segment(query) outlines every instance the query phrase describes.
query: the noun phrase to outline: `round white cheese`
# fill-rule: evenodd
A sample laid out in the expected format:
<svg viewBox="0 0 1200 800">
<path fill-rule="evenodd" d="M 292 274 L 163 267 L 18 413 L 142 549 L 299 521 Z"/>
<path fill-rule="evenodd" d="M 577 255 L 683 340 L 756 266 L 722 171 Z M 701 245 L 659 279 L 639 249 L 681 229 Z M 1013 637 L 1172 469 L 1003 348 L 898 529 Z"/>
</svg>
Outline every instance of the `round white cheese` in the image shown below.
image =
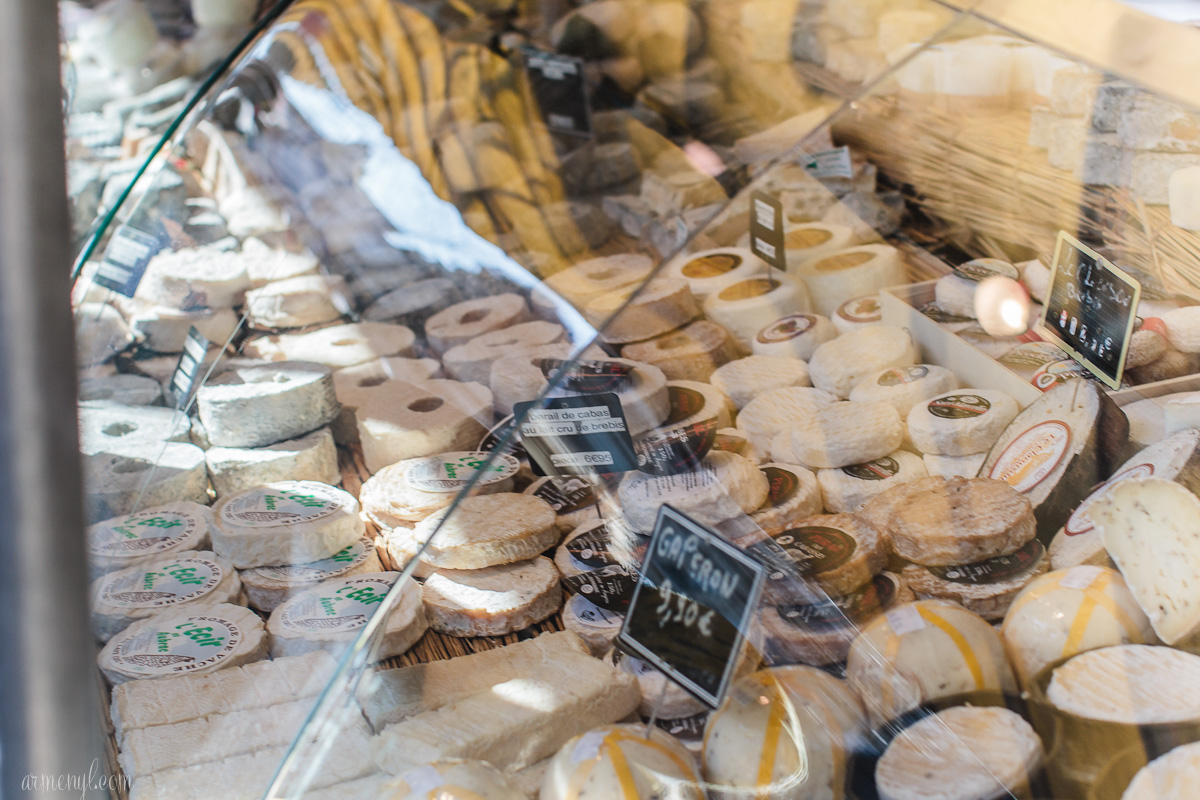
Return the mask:
<svg viewBox="0 0 1200 800">
<path fill-rule="evenodd" d="M 819 514 L 825 506 L 819 483 L 814 473 L 804 467 L 782 463 L 767 463 L 760 467 L 768 482 L 768 495 L 762 506 L 750 515 L 752 520 L 765 531 L 770 532 L 792 526 L 800 520 Z"/>
<path fill-rule="evenodd" d="M 222 498 L 214 508 L 213 549 L 240 569 L 283 564 L 305 564 L 327 558 L 353 543 L 363 535 L 366 526 L 359 517 L 359 503 L 349 493 L 328 485 L 309 481 L 286 481 L 262 486 Z"/>
<path fill-rule="evenodd" d="M 407 772 L 385 785 L 386 795 L 394 800 L 486 800 L 526 800 L 526 795 L 517 789 L 510 777 L 486 762 L 456 759 L 440 759 Z"/>
<path fill-rule="evenodd" d="M 374 543 L 370 537 L 363 537 L 326 559 L 306 564 L 259 567 L 242 571 L 241 580 L 251 607 L 268 614 L 288 599 L 322 581 L 366 573 L 383 571 Z"/>
<path fill-rule="evenodd" d="M 893 406 L 902 418 L 906 417 L 913 406 L 922 401 L 957 388 L 958 382 L 953 373 L 946 368 L 933 365 L 912 365 L 912 366 L 888 368 L 868 377 L 854 387 L 850 394 L 850 401 L 884 402 Z"/>
<path fill-rule="evenodd" d="M 374 322 L 363 322 L 328 327 L 306 333 L 275 335 L 250 339 L 242 346 L 243 357 L 277 361 L 295 360 L 323 364 L 333 368 L 343 368 L 390 357 L 409 357 L 413 355 L 414 333 L 405 326 Z"/>
<path fill-rule="evenodd" d="M 816 312 L 826 316 L 833 316 L 841 305 L 850 299 L 878 293 L 881 289 L 903 283 L 905 270 L 899 251 L 890 246 L 881 244 L 869 244 L 848 248 L 799 264 L 793 272 L 808 288 Z"/>
<path fill-rule="evenodd" d="M 545 278 L 544 285 L 577 307 L 582 308 L 592 299 L 608 292 L 641 282 L 652 271 L 653 261 L 645 255 L 628 253 L 591 259 L 578 263 Z"/>
<path fill-rule="evenodd" d="M 1122 795 L 1120 800 L 1169 800 L 1188 797 L 1200 783 L 1200 741 L 1179 746 L 1152 761 L 1138 771 Z M 1191 225 L 1200 231 L 1200 218 Z"/>
<path fill-rule="evenodd" d="M 227 604 L 190 604 L 133 623 L 111 639 L 97 657 L 100 669 L 111 684 L 116 685 L 135 679 L 157 679 L 183 675 L 204 674 L 261 660 L 267 656 L 267 637 L 262 621 L 254 612 L 242 606 Z"/>
<path fill-rule="evenodd" d="M 749 250 L 744 248 L 719 248 L 687 254 L 681 254 L 670 261 L 662 270 L 664 276 L 681 278 L 687 282 L 694 296 L 701 301 L 727 287 L 745 280 L 765 276 L 770 268 Z"/>
<path fill-rule="evenodd" d="M 820 409 L 836 402 L 838 397 L 828 392 L 808 387 L 791 387 L 767 392 L 743 406 L 737 417 L 737 427 L 745 432 L 757 449 L 764 451 L 772 450 L 772 441 L 778 434 L 786 434 L 790 440 L 791 429 L 801 422 L 811 417 Z M 784 459 L 773 453 L 773 458 L 790 463 L 796 463 L 792 458 Z"/>
<path fill-rule="evenodd" d="M 885 402 L 850 402 L 827 405 L 793 426 L 792 451 L 801 463 L 822 468 L 838 468 L 867 462 L 885 456 L 899 448 L 903 441 L 903 423 L 894 406 Z"/>
<path fill-rule="evenodd" d="M 439 355 L 460 344 L 464 344 L 481 335 L 499 329 L 509 327 L 525 320 L 528 316 L 528 311 L 524 298 L 519 294 L 507 293 L 464 301 L 448 307 L 430 317 L 424 324 L 425 336 L 430 348 Z"/>
<path fill-rule="evenodd" d="M 1133 725 L 1194 722 L 1200 718 L 1200 656 L 1166 647 L 1137 644 L 1126 644 L 1089 651 L 1076 656 L 1054 670 L 1047 692 L 1048 701 L 1060 710 L 1086 719 Z"/>
<path fill-rule="evenodd" d="M 752 342 L 761 328 L 763 319 L 777 319 L 782 316 L 809 311 L 809 300 L 805 285 L 777 272 L 768 277 L 754 278 L 729 285 L 708 296 L 704 303 L 704 313 L 713 321 L 725 327 L 744 348 L 749 350 Z"/>
<path fill-rule="evenodd" d="M 415 522 L 449 505 L 483 466 L 490 454 L 479 451 L 456 451 L 401 461 L 384 468 L 363 483 L 360 494 L 364 515 L 384 529 Z M 473 494 L 489 494 L 512 491 L 514 478 L 520 469 L 520 464 L 513 455 L 499 454 L 483 475 L 479 476 L 472 490 Z"/>
<path fill-rule="evenodd" d="M 411 535 L 389 543 L 389 550 L 411 558 L 423 544 L 428 544 L 421 556 L 423 562 L 433 567 L 447 569 L 475 569 L 529 560 L 558 543 L 559 535 L 553 509 L 544 501 L 531 495 L 508 493 L 466 496 L 455 508 L 453 514 L 448 514 L 449 509 L 441 509 L 416 524 Z"/>
<path fill-rule="evenodd" d="M 305 275 L 284 280 L 269 282 L 259 288 L 250 290 L 246 295 L 246 305 L 249 323 L 255 328 L 270 329 L 299 328 L 318 325 L 340 319 L 341 315 L 335 295 L 340 295 L 344 304 L 345 284 L 343 279 L 317 275 Z"/>
<path fill-rule="evenodd" d="M 837 336 L 837 330 L 827 317 L 814 314 L 791 314 L 780 318 L 758 331 L 751 343 L 752 354 L 792 358 L 806 361 L 811 358 L 817 347 Z"/>
<path fill-rule="evenodd" d="M 605 725 L 568 740 L 551 760 L 541 788 L 540 800 L 611 800 L 616 797 L 645 797 L 669 795 L 674 800 L 701 800 L 704 796 L 699 773 L 692 755 L 681 743 L 658 727 L 651 727 L 648 735 L 644 725 Z"/>
<path fill-rule="evenodd" d="M 353 642 L 376 611 L 384 607 L 385 599 L 400 575 L 394 572 L 377 572 L 328 580 L 298 594 L 276 608 L 267 621 L 270 651 L 273 658 L 299 655 L 321 649 L 341 649 Z M 423 635 L 428 626 L 418 584 L 410 578 L 403 585 L 381 628 L 382 632 L 373 655 L 377 661 L 404 653 Z"/>
<path fill-rule="evenodd" d="M 464 382 L 488 383 L 492 363 L 499 358 L 520 353 L 528 349 L 562 341 L 565 336 L 565 329 L 560 325 L 546 321 L 536 320 L 496 330 L 481 335 L 464 344 L 452 348 L 443 355 L 442 360 L 446 370 L 453 379 Z"/>
<path fill-rule="evenodd" d="M 963 456 L 950 456 L 930 454 L 923 454 L 922 457 L 929 475 L 947 478 L 956 477 L 972 478 L 977 476 L 986 458 L 986 452 Z"/>
<path fill-rule="evenodd" d="M 1200 231 L 1200 166 L 1188 166 L 1172 171 L 1168 183 L 1168 201 L 1172 225 L 1190 231 Z"/>
<path fill-rule="evenodd" d="M 697 469 L 679 474 L 666 476 L 632 473 L 621 483 L 618 492 L 626 520 L 635 530 L 647 532 L 652 531 L 660 506 L 667 504 L 705 524 L 714 524 L 757 510 L 767 498 L 769 481 L 751 461 L 732 453 L 715 451 L 708 454 Z"/>
<path fill-rule="evenodd" d="M 542 621 L 559 610 L 563 599 L 559 573 L 550 559 L 540 556 L 526 561 L 471 570 L 438 569 L 424 580 L 421 594 L 430 626 L 438 632 L 459 637 L 504 636 Z"/>
<path fill-rule="evenodd" d="M 952 456 L 964 456 L 987 452 L 1018 413 L 1019 407 L 1015 400 L 1001 391 L 992 389 L 964 389 L 942 392 L 931 398 L 913 405 L 906 417 L 909 436 L 916 447 L 923 453 Z"/>
<path fill-rule="evenodd" d="M 921 457 L 903 450 L 897 450 L 885 456 L 859 464 L 829 469 L 818 469 L 817 475 L 827 511 L 831 513 L 847 513 L 856 511 L 871 498 L 898 485 L 927 477 L 924 463 Z"/>
<path fill-rule="evenodd" d="M 479 384 L 436 379 L 417 383 L 394 382 L 394 391 L 370 396 L 356 411 L 356 420 L 366 466 L 373 474 L 398 461 L 451 451 L 465 450 L 477 443 L 487 430 L 486 423 L 491 421 L 492 396 L 488 388 Z"/>
<path fill-rule="evenodd" d="M 832 322 L 839 334 L 844 335 L 863 328 L 882 324 L 882 308 L 878 294 L 871 294 L 849 299 L 840 305 L 831 317 Z"/>
<path fill-rule="evenodd" d="M 819 347 L 809 363 L 810 376 L 814 386 L 846 399 L 853 388 L 866 378 L 888 368 L 909 366 L 916 363 L 916 350 L 908 330 L 893 326 L 879 325 L 864 328 L 837 338 Z"/>
<path fill-rule="evenodd" d="M 780 356 L 753 355 L 728 363 L 714 371 L 710 379 L 712 385 L 720 390 L 740 409 L 757 397 L 769 391 L 796 386 L 805 387 L 810 385 L 807 365 L 802 360 Z"/>
<path fill-rule="evenodd" d="M 89 526 L 86 532 L 88 557 L 93 579 L 105 573 L 132 567 L 168 554 L 209 549 L 212 524 L 212 512 L 208 507 L 190 502 L 176 502 L 144 509 L 136 513 L 111 519 Z"/>
<path fill-rule="evenodd" d="M 259 447 L 295 438 L 329 423 L 339 415 L 331 370 L 325 366 L 303 362 L 282 362 L 267 365 L 240 367 L 221 373 L 199 388 L 196 394 L 198 416 L 212 445 L 231 447 Z"/>
<path fill-rule="evenodd" d="M 563 626 L 565 630 L 575 633 L 586 645 L 593 656 L 600 657 L 609 650 L 620 631 L 623 624 L 624 616 L 596 605 L 581 595 L 573 595 L 565 605 L 563 611 Z"/>
<path fill-rule="evenodd" d="M 790 227 L 784 233 L 784 245 L 787 265 L 790 272 L 796 270 L 802 264 L 821 259 L 831 254 L 849 247 L 854 243 L 855 233 L 849 226 L 812 222 Z"/>
</svg>

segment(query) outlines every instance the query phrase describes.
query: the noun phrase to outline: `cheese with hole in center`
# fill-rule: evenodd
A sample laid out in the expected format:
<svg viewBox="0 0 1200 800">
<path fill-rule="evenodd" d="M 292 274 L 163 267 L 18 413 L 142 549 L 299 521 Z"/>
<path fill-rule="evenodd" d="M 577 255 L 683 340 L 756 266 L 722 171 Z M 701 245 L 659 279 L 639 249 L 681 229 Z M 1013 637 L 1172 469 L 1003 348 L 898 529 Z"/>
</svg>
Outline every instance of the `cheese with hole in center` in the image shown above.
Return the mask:
<svg viewBox="0 0 1200 800">
<path fill-rule="evenodd" d="M 885 402 L 893 406 L 903 419 L 917 403 L 956 388 L 958 383 L 953 373 L 946 368 L 933 365 L 913 365 L 908 367 L 888 368 L 866 378 L 851 390 L 850 397 L 851 402 Z"/>
<path fill-rule="evenodd" d="M 810 306 L 808 294 L 805 285 L 782 273 L 774 272 L 767 276 L 740 281 L 720 289 L 706 298 L 703 306 L 706 317 L 726 328 L 744 349 L 748 350 L 761 327 L 763 318 L 776 319 L 782 316 L 809 311 Z"/>
<path fill-rule="evenodd" d="M 798 359 L 779 356 L 752 355 L 729 363 L 717 369 L 710 378 L 712 385 L 719 389 L 740 409 L 760 395 L 776 389 L 792 387 L 805 387 L 810 385 L 808 369 L 804 361 Z"/>
<path fill-rule="evenodd" d="M 244 260 L 233 254 L 225 254 L 211 248 L 187 248 L 179 250 L 164 250 L 151 259 L 139 284 L 136 296 L 165 306 L 182 309 L 205 307 L 212 308 L 231 308 L 241 304 L 250 285 Z"/>
<path fill-rule="evenodd" d="M 641 342 L 631 343 L 622 348 L 621 353 L 624 358 L 657 367 L 668 380 L 708 381 L 714 370 L 738 357 L 738 347 L 727 330 L 709 320 L 699 320 L 661 336 Z"/>
<path fill-rule="evenodd" d="M 449 377 L 459 381 L 487 384 L 493 362 L 501 357 L 518 354 L 532 348 L 561 341 L 565 338 L 565 331 L 561 325 L 545 321 L 535 320 L 488 332 L 450 349 L 441 358 Z"/>
<path fill-rule="evenodd" d="M 545 278 L 544 285 L 577 307 L 582 308 L 591 300 L 603 294 L 641 282 L 652 270 L 653 262 L 649 257 L 639 254 L 620 254 L 612 256 L 594 258 L 580 262 Z"/>
<path fill-rule="evenodd" d="M 1031 726 L 1018 714 L 1004 707 L 952 707 L 921 720 L 901 732 L 888 747 L 876 767 L 876 782 L 881 800 L 992 800 L 1028 794 L 1030 785 L 1040 773 L 1044 759 L 1042 742 Z"/>
<path fill-rule="evenodd" d="M 445 452 L 464 450 L 475 445 L 486 432 L 491 419 L 492 394 L 488 388 L 480 384 L 435 379 L 418 383 L 395 381 L 391 392 L 370 395 L 356 410 L 356 422 L 367 469 L 373 473 L 399 461 Z"/>
<path fill-rule="evenodd" d="M 773 452 L 772 441 L 780 433 L 790 439 L 791 429 L 801 422 L 810 418 L 819 410 L 836 402 L 836 396 L 822 390 L 806 387 L 790 387 L 770 391 L 752 400 L 741 408 L 736 421 L 737 427 L 746 433 L 756 448 L 761 451 L 771 450 L 774 460 L 796 463 L 793 458 L 783 458 Z"/>
<path fill-rule="evenodd" d="M 1055 669 L 1046 693 L 1047 700 L 1059 710 L 1086 719 L 1130 725 L 1153 725 L 1171 723 L 1193 723 L 1200 718 L 1200 656 L 1167 647 L 1138 644 L 1125 644 L 1093 650 L 1076 656 Z"/>
<path fill-rule="evenodd" d="M 305 333 L 275 335 L 250 339 L 242 347 L 242 356 L 272 361 L 304 361 L 323 364 L 333 368 L 342 368 L 390 357 L 412 357 L 415 338 L 413 331 L 405 326 L 373 322 L 363 322 L 332 326 Z"/>
<path fill-rule="evenodd" d="M 272 611 L 266 626 L 272 658 L 300 655 L 320 649 L 333 650 L 335 656 L 354 642 L 373 615 L 385 607 L 385 599 L 401 575 L 396 572 L 376 572 L 326 580 L 292 597 Z M 428 627 L 419 585 L 409 577 L 383 623 L 372 651 L 374 661 L 404 654 L 424 633 Z"/>
<path fill-rule="evenodd" d="M 699 307 L 686 282 L 680 279 L 657 277 L 632 291 L 621 289 L 600 296 L 590 301 L 584 309 L 584 316 L 598 330 L 602 341 L 617 345 L 644 341 L 680 328 L 699 316 Z"/>
<path fill-rule="evenodd" d="M 1195 578 L 1200 571 L 1200 548 L 1197 536 L 1197 520 L 1200 513 L 1200 500 L 1184 486 L 1161 478 L 1137 478 L 1124 480 L 1112 486 L 1104 496 L 1090 505 L 1088 513 L 1103 538 L 1105 548 L 1122 573 L 1139 604 L 1146 612 L 1157 634 L 1167 645 L 1187 641 L 1200 632 L 1200 587 Z"/>
<path fill-rule="evenodd" d="M 813 299 L 813 307 L 816 312 L 828 316 L 834 315 L 840 306 L 850 299 L 878 293 L 881 289 L 903 283 L 905 268 L 900 252 L 891 246 L 880 244 L 868 244 L 848 248 L 804 262 L 792 268 L 792 272 L 806 284 Z"/>
<path fill-rule="evenodd" d="M 637 472 L 629 474 L 621 483 L 618 492 L 626 522 L 636 530 L 647 532 L 652 531 L 661 505 L 667 504 L 705 524 L 715 524 L 757 510 L 768 497 L 768 481 L 756 465 L 743 457 L 732 453 L 713 451 L 708 454 L 696 469 L 679 474 L 660 476 Z"/>
<path fill-rule="evenodd" d="M 551 616 L 562 607 L 563 593 L 559 583 L 559 572 L 549 558 L 538 556 L 531 560 L 470 570 L 438 569 L 426 578 L 422 586 L 422 599 L 431 628 L 441 633 L 459 637 L 502 636 L 522 630 Z"/>
<path fill-rule="evenodd" d="M 553 509 L 544 501 L 534 496 L 510 493 L 464 497 L 451 514 L 448 508 L 440 510 L 417 523 L 410 537 L 396 544 L 409 557 L 416 555 L 417 547 L 430 542 L 420 558 L 431 567 L 450 569 L 475 569 L 523 561 L 534 557 L 558 543 L 559 536 Z"/>
<path fill-rule="evenodd" d="M 528 318 L 528 310 L 524 297 L 513 292 L 469 300 L 449 306 L 425 320 L 424 331 L 429 346 L 435 353 L 443 354 L 458 345 L 464 344 L 479 336 L 495 330 L 512 326 Z"/>
<path fill-rule="evenodd" d="M 260 618 L 244 606 L 228 604 L 189 604 L 184 607 L 169 611 L 135 622 L 109 640 L 98 656 L 99 668 L 113 686 L 132 680 L 165 678 L 174 676 L 207 674 L 261 660 L 267 656 L 266 631 Z"/>
<path fill-rule="evenodd" d="M 421 358 L 387 357 L 335 370 L 333 374 L 335 394 L 340 406 L 339 416 L 330 426 L 336 441 L 343 444 L 359 442 L 356 418 L 356 408 L 372 395 L 391 392 L 392 386 L 389 382 L 393 380 L 415 383 L 441 377 L 441 364 L 433 358 Z M 486 377 L 481 383 L 488 383 Z"/>
<path fill-rule="evenodd" d="M 1107 495 L 1113 486 L 1124 480 L 1152 477 L 1175 481 L 1194 492 L 1200 490 L 1200 430 L 1186 428 L 1142 450 L 1119 467 L 1113 475 L 1080 503 L 1051 542 L 1049 551 L 1053 567 L 1059 569 L 1084 564 L 1104 566 L 1111 564 L 1101 533 L 1097 529 L 1090 515 L 1092 504 Z"/>
<path fill-rule="evenodd" d="M 864 379 L 887 368 L 911 366 L 917 362 L 917 353 L 909 332 L 904 329 L 888 325 L 875 325 L 849 333 L 822 345 L 817 349 L 809 363 L 810 377 L 814 386 L 843 398 L 848 398 L 852 389 Z"/>
<path fill-rule="evenodd" d="M 875 527 L 849 514 L 814 516 L 800 521 L 796 526 L 771 534 L 773 540 L 796 565 L 800 575 L 816 583 L 822 590 L 835 597 L 849 594 L 865 585 L 885 567 L 887 559 L 887 543 Z"/>
<path fill-rule="evenodd" d="M 325 580 L 383 571 L 373 539 L 365 536 L 327 558 L 306 564 L 267 566 L 241 571 L 241 581 L 251 607 L 268 614 L 291 597 Z"/>
<path fill-rule="evenodd" d="M 629 377 L 612 390 L 618 395 L 630 434 L 636 436 L 660 425 L 668 418 L 670 408 L 667 381 L 662 372 L 655 367 L 623 359 L 599 359 L 600 364 L 624 365 L 629 371 Z M 594 393 L 590 390 L 577 386 L 572 378 L 568 378 L 548 394 L 552 397 L 585 396 Z M 572 368 L 573 374 L 585 375 L 586 371 Z M 550 376 L 558 373 L 556 369 L 549 372 Z M 548 366 L 542 365 L 543 372 Z"/>
<path fill-rule="evenodd" d="M 836 338 L 838 331 L 827 317 L 815 314 L 799 313 L 783 316 L 759 330 L 751 343 L 751 349 L 754 355 L 773 356 L 791 358 L 807 361 L 821 344 Z"/>
<path fill-rule="evenodd" d="M 339 320 L 343 313 L 338 307 L 338 299 L 349 305 L 345 299 L 346 288 L 344 278 L 318 275 L 307 275 L 267 283 L 246 293 L 246 306 L 249 324 L 254 328 L 271 329 L 301 328 Z"/>
<path fill-rule="evenodd" d="M 259 447 L 297 438 L 327 424 L 337 417 L 339 412 L 330 368 L 321 365 L 297 361 L 235 368 L 211 378 L 196 391 L 196 408 L 209 440 L 213 445 L 238 448 Z"/>
<path fill-rule="evenodd" d="M 147 561 L 178 552 L 209 549 L 212 524 L 212 512 L 208 507 L 191 502 L 181 501 L 143 509 L 136 513 L 113 518 L 89 526 L 86 531 L 88 560 L 93 580 L 103 574 L 139 565 Z"/>
<path fill-rule="evenodd" d="M 908 433 L 913 443 L 922 453 L 949 456 L 963 456 L 986 453 L 1018 413 L 1019 407 L 1015 400 L 1001 391 L 992 389 L 964 389 L 940 392 L 927 400 L 915 402 L 906 415 Z"/>
<path fill-rule="evenodd" d="M 855 512 L 872 498 L 899 485 L 927 477 L 923 460 L 920 456 L 903 450 L 896 450 L 888 455 L 862 463 L 838 468 L 817 470 L 817 478 L 821 487 L 826 509 L 830 513 Z"/>
<path fill-rule="evenodd" d="M 568 740 L 551 760 L 541 787 L 540 800 L 608 800 L 619 797 L 670 797 L 674 800 L 700 800 L 704 797 L 699 770 L 692 755 L 682 743 L 657 726 L 648 730 L 641 724 L 614 725 L 595 728 Z"/>
<path fill-rule="evenodd" d="M 365 530 L 358 501 L 349 493 L 329 485 L 310 481 L 284 481 L 258 487 L 222 498 L 213 508 L 214 525 L 212 536 L 213 550 L 230 560 L 238 569 L 285 564 L 304 564 L 330 557 L 360 538 Z"/>
<path fill-rule="evenodd" d="M 746 248 L 719 248 L 693 253 L 679 254 L 663 268 L 663 275 L 684 279 L 688 284 L 694 296 L 701 301 L 727 287 L 745 280 L 766 276 L 771 268 Z"/>
<path fill-rule="evenodd" d="M 899 448 L 903 441 L 903 427 L 900 416 L 892 405 L 882 402 L 851 402 L 829 404 L 807 418 L 799 421 L 792 427 L 792 451 L 801 463 L 821 468 L 838 468 L 867 462 L 885 456 Z"/>
<path fill-rule="evenodd" d="M 1034 580 L 1015 599 L 1006 614 L 1001 630 L 1009 657 L 1019 680 L 1026 687 L 1046 668 L 1086 651 L 1122 644 L 1153 644 L 1158 641 L 1148 619 L 1137 603 L 1121 575 L 1113 569 L 1088 565 L 1050 572 Z"/>
<path fill-rule="evenodd" d="M 223 603 L 238 605 L 242 590 L 242 585 L 232 564 L 214 553 L 205 551 L 183 551 L 153 558 L 135 566 L 109 573 L 92 583 L 90 590 L 92 630 L 98 641 L 105 642 L 137 620 L 189 605 Z"/>
<path fill-rule="evenodd" d="M 864 701 L 873 725 L 880 725 L 926 703 L 971 692 L 1017 693 L 1017 684 L 1007 660 L 999 633 L 986 620 L 954 603 L 937 600 L 920 600 L 895 607 L 865 626 L 851 647 L 847 663 L 847 679 Z"/>
<path fill-rule="evenodd" d="M 490 454 L 479 451 L 456 451 L 401 461 L 384 468 L 363 483 L 360 493 L 360 500 L 366 517 L 381 528 L 404 527 L 450 505 L 475 474 L 481 470 Z M 471 493 L 480 495 L 512 491 L 514 478 L 521 467 L 516 458 L 507 454 L 499 454 L 494 461 L 476 481 Z"/>
</svg>

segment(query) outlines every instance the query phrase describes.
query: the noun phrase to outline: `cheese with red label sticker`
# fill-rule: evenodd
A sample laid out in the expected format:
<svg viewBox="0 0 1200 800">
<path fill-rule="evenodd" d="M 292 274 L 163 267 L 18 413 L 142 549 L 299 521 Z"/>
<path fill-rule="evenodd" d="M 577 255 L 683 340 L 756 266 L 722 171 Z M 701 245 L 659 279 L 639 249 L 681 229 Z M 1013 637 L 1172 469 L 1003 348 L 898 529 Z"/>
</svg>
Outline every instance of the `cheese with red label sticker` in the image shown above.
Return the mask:
<svg viewBox="0 0 1200 800">
<path fill-rule="evenodd" d="M 816 314 L 800 313 L 787 315 L 769 324 L 758 332 L 751 344 L 752 352 L 757 355 L 765 355 L 789 357 L 807 361 L 821 344 L 838 336 L 838 330 L 828 318 Z"/>
</svg>

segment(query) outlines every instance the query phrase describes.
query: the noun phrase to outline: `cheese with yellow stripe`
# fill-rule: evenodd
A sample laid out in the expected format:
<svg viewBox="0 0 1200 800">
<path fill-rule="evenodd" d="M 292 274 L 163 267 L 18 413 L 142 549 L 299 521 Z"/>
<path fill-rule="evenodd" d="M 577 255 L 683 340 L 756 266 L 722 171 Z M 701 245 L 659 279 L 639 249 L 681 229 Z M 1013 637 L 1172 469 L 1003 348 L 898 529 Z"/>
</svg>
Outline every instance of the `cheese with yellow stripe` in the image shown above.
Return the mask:
<svg viewBox="0 0 1200 800">
<path fill-rule="evenodd" d="M 525 794 L 516 788 L 509 777 L 493 766 L 485 762 L 461 759 L 442 759 L 410 771 L 385 785 L 381 794 L 395 800 L 525 800 Z"/>
<path fill-rule="evenodd" d="M 700 785 L 700 775 L 693 757 L 683 744 L 662 729 L 652 726 L 647 730 L 644 725 L 615 724 L 600 727 L 567 741 L 551 760 L 542 784 L 539 800 L 639 800 L 650 797 L 669 797 L 673 800 L 701 800 L 706 796 Z"/>
<path fill-rule="evenodd" d="M 1047 573 L 1028 585 L 1015 599 L 1006 616 L 1001 631 L 1011 663 L 1021 684 L 1027 687 L 1037 674 L 1049 666 L 1086 651 L 1119 644 L 1154 644 L 1157 639 L 1147 617 L 1139 607 L 1121 575 L 1114 570 L 1098 566 L 1086 565 Z"/>
<path fill-rule="evenodd" d="M 1007 661 L 1001 636 L 986 620 L 954 603 L 937 600 L 922 600 L 894 608 L 867 625 L 851 647 L 847 663 L 847 679 L 864 701 L 873 725 L 880 725 L 926 703 L 942 698 L 977 692 L 1016 694 L 1016 680 Z"/>
<path fill-rule="evenodd" d="M 703 742 L 702 767 L 712 798 L 771 798 L 775 800 L 840 800 L 844 797 L 848 754 L 854 751 L 866 734 L 866 720 L 862 705 L 846 682 L 813 667 L 795 666 L 761 670 L 736 682 L 720 707 L 709 717 Z"/>
</svg>

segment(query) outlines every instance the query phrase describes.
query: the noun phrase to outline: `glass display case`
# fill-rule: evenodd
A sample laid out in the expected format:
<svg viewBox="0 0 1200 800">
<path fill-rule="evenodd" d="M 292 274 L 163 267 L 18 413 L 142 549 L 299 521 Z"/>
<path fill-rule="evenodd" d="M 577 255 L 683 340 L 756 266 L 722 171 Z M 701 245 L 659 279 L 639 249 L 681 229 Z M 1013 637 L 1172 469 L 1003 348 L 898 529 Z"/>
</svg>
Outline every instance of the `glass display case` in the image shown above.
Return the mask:
<svg viewBox="0 0 1200 800">
<path fill-rule="evenodd" d="M 97 658 L 107 686 L 112 757 L 132 800 L 282 797 L 597 800 L 609 798 L 1184 798 L 1200 772 L 1200 498 L 1200 94 L 1192 84 L 1200 34 L 1101 0 L 1042 7 L 1029 2 L 596 0 L 588 4 L 297 0 L 283 5 L 242 58 L 186 118 L 79 256 L 74 298 L 81 377 L 79 410 Z"/>
</svg>

